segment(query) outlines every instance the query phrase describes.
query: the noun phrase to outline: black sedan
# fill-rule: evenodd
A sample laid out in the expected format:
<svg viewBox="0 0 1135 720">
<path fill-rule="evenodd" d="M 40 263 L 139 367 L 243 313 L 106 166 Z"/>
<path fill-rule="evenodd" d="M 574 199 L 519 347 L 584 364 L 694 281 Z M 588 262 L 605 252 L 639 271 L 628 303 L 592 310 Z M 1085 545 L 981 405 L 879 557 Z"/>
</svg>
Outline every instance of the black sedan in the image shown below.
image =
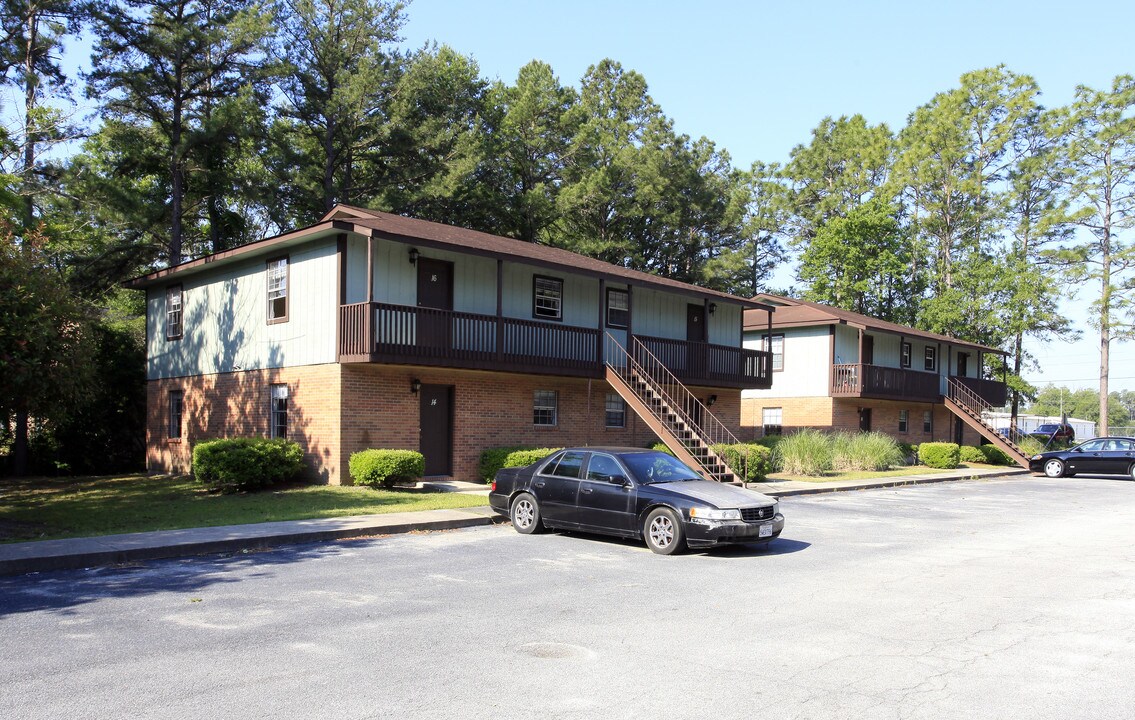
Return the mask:
<svg viewBox="0 0 1135 720">
<path fill-rule="evenodd" d="M 510 517 L 515 530 L 528 535 L 546 528 L 577 530 L 643 539 L 653 552 L 669 555 L 686 547 L 703 548 L 726 543 L 767 543 L 780 534 L 785 523 L 775 499 L 743 488 L 708 480 L 669 454 L 645 448 L 567 448 L 527 467 L 502 469 L 496 475 L 488 498 L 493 510 Z"/>
<path fill-rule="evenodd" d="M 1045 452 L 1032 456 L 1029 462 L 1030 470 L 1054 478 L 1074 475 L 1078 473 L 1127 475 L 1135 478 L 1135 438 L 1121 437 L 1102 437 L 1086 441 L 1072 448 Z"/>
</svg>

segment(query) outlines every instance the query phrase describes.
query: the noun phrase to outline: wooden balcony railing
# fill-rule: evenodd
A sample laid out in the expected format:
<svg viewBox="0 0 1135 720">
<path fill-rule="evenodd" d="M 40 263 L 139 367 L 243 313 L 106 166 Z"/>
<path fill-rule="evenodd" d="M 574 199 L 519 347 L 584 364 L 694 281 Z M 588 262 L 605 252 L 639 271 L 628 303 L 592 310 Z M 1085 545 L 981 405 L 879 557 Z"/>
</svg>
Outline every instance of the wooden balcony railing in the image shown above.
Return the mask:
<svg viewBox="0 0 1135 720">
<path fill-rule="evenodd" d="M 599 349 L 599 330 L 538 321 L 373 302 L 340 306 L 339 355 L 340 362 L 386 362 L 400 364 L 419 364 L 521 372 L 601 377 L 604 373 L 604 362 Z M 636 336 L 684 382 L 737 388 L 768 388 L 771 384 L 771 354 L 764 352 L 718 345 Z"/>
<path fill-rule="evenodd" d="M 833 366 L 832 397 L 854 397 L 892 399 L 905 399 L 921 401 L 938 402 L 943 394 L 943 376 L 933 373 L 897 368 L 858 364 L 841 364 Z M 1006 399 L 1006 384 L 999 381 L 959 377 L 955 379 L 989 406 L 1003 406 Z"/>
<path fill-rule="evenodd" d="M 937 374 L 906 369 L 860 364 L 839 364 L 833 366 L 832 389 L 832 397 L 851 397 L 904 399 L 934 402 L 941 396 L 941 377 Z"/>
</svg>

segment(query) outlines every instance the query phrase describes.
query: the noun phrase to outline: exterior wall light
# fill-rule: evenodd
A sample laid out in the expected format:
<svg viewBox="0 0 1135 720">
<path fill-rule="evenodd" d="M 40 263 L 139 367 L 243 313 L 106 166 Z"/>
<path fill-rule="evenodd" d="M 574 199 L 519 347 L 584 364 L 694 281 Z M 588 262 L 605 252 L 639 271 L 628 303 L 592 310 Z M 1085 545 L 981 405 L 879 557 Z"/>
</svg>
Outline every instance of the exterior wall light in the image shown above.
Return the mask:
<svg viewBox="0 0 1135 720">
<path fill-rule="evenodd" d="M 419 257 L 420 253 L 416 248 L 411 248 L 409 251 L 409 261 L 411 265 L 415 265 Z"/>
<path fill-rule="evenodd" d="M 708 307 L 709 314 L 713 315 L 716 311 L 717 307 L 716 303 L 711 302 Z"/>
<path fill-rule="evenodd" d="M 706 403 L 707 407 L 711 406 L 715 404 L 718 398 L 716 394 L 712 394 L 707 398 Z"/>
<path fill-rule="evenodd" d="M 419 379 L 415 378 L 411 380 L 410 389 L 412 394 L 417 394 L 421 389 L 422 383 Z"/>
</svg>

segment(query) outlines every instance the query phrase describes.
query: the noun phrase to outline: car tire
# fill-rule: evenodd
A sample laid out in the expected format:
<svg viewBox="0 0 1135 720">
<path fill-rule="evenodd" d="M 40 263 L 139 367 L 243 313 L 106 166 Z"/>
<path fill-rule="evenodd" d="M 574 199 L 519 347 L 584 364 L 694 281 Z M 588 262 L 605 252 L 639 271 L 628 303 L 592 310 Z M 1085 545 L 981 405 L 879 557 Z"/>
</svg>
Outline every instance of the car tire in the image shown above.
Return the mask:
<svg viewBox="0 0 1135 720">
<path fill-rule="evenodd" d="M 1053 458 L 1045 461 L 1043 467 L 1043 471 L 1046 476 L 1050 478 L 1058 478 L 1064 475 L 1065 466 L 1062 460 Z"/>
<path fill-rule="evenodd" d="M 649 549 L 655 553 L 663 555 L 679 554 L 686 546 L 682 524 L 675 512 L 667 508 L 657 508 L 647 515 L 643 528 L 644 539 Z"/>
<path fill-rule="evenodd" d="M 545 529 L 543 524 L 538 502 L 530 493 L 521 493 L 513 501 L 510 508 L 510 520 L 515 530 L 522 534 L 533 534 L 541 532 Z"/>
</svg>

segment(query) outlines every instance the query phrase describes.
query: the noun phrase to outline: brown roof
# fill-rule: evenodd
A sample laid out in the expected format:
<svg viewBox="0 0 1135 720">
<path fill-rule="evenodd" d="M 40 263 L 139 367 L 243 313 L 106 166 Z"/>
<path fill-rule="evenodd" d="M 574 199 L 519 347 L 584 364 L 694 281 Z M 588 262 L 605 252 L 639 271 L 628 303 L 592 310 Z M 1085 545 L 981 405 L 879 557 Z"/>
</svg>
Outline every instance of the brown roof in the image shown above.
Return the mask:
<svg viewBox="0 0 1135 720">
<path fill-rule="evenodd" d="M 755 299 L 748 299 L 604 262 L 563 249 L 512 239 L 454 226 L 345 205 L 338 205 L 324 216 L 318 224 L 212 255 L 133 279 L 127 283 L 128 287 L 140 288 L 164 278 L 246 254 L 264 251 L 303 240 L 345 232 L 381 237 L 422 247 L 432 247 L 478 255 L 507 258 L 519 262 L 570 272 L 580 273 L 640 286 L 647 286 L 699 297 L 715 297 L 763 311 L 772 309 Z"/>
<path fill-rule="evenodd" d="M 843 324 L 864 329 L 932 340 L 973 348 L 989 353 L 1006 354 L 1003 350 L 874 318 L 861 314 L 817 303 L 765 293 L 757 296 L 753 299 L 771 304 L 776 308 L 772 323 L 774 328 L 783 328 L 838 324 Z M 744 329 L 749 330 L 767 329 L 768 321 L 764 314 L 752 314 L 746 310 L 744 320 Z"/>
</svg>

